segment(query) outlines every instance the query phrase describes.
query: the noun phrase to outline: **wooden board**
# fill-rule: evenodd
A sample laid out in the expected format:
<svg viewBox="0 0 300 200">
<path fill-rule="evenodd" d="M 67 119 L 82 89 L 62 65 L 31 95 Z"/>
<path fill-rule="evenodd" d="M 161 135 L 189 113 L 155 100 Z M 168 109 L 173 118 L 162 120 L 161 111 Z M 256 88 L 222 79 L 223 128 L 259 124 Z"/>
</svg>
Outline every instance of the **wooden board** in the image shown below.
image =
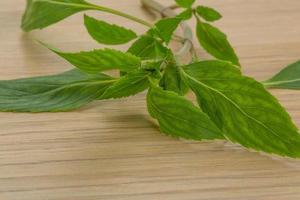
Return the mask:
<svg viewBox="0 0 300 200">
<path fill-rule="evenodd" d="M 300 200 L 300 162 L 276 158 L 248 151 L 236 146 L 221 142 L 195 142 L 172 139 L 159 133 L 158 129 L 149 118 L 146 111 L 144 93 L 130 99 L 96 102 L 74 112 L 49 114 L 24 114 L 0 113 L 0 200 L 154 200 L 158 199 L 167 200 Z M 203 4 L 213 6 L 223 13 L 224 19 L 216 24 L 227 33 L 238 53 L 245 73 L 261 80 L 269 77 L 284 66 L 300 58 L 300 0 L 283 1 L 279 0 L 254 0 L 250 1 L 236 0 L 202 0 Z M 76 15 L 56 25 L 43 30 L 27 34 L 22 33 L 19 27 L 21 17 L 25 4 L 25 0 L 0 0 L 0 79 L 8 79 L 61 72 L 72 67 L 67 63 L 33 41 L 36 38 L 67 51 L 84 50 L 101 47 L 88 36 L 82 24 L 82 14 Z M 296 124 L 300 126 L 300 92 L 294 91 L 273 90 L 272 93 L 277 96 L 291 114 Z M 138 0 L 125 0 L 119 1 L 98 0 L 94 2 L 122 10 L 154 22 L 154 16 L 142 9 Z M 142 26 L 108 14 L 89 12 L 93 16 L 120 23 L 141 33 L 146 29 Z M 167 6 L 172 0 L 163 0 Z"/>
</svg>

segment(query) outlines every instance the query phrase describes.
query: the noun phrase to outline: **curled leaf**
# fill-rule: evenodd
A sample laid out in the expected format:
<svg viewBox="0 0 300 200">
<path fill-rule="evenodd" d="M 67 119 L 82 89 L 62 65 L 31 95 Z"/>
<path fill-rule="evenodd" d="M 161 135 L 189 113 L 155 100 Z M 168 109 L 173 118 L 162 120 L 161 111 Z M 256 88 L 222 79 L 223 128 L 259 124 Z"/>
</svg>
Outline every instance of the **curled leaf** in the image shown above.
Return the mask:
<svg viewBox="0 0 300 200">
<path fill-rule="evenodd" d="M 188 91 L 189 88 L 188 87 L 185 83 L 180 73 L 179 67 L 177 66 L 173 63 L 169 63 L 165 70 L 164 74 L 160 81 L 160 85 L 163 89 L 167 90 L 172 91 L 180 95 L 185 95 Z"/>
</svg>

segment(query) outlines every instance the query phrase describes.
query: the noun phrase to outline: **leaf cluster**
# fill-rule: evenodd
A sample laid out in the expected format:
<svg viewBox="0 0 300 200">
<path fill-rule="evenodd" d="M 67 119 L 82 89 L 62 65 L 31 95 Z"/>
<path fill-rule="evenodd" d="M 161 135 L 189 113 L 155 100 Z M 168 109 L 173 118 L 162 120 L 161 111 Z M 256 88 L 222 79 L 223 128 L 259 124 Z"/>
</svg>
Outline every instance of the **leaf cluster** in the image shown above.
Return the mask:
<svg viewBox="0 0 300 200">
<path fill-rule="evenodd" d="M 300 62 L 292 64 L 269 80 L 261 83 L 242 74 L 240 61 L 225 33 L 213 25 L 214 21 L 220 20 L 222 16 L 217 10 L 203 5 L 194 6 L 195 0 L 174 0 L 184 10 L 175 17 L 170 17 L 159 20 L 154 25 L 122 12 L 92 4 L 83 0 L 27 0 L 27 6 L 22 21 L 22 27 L 24 31 L 44 28 L 81 11 L 94 10 L 115 14 L 145 25 L 150 28 L 145 34 L 139 34 L 127 28 L 85 15 L 83 20 L 87 31 L 94 40 L 101 44 L 113 46 L 132 42 L 127 51 L 123 52 L 111 47 L 82 52 L 66 52 L 51 47 L 42 43 L 47 48 L 75 67 L 75 69 L 56 75 L 4 81 L 0 81 L 0 110 L 16 112 L 56 112 L 73 110 L 95 100 L 111 99 L 128 97 L 147 90 L 147 104 L 149 113 L 159 123 L 161 131 L 166 134 L 174 137 L 197 140 L 227 140 L 241 145 L 247 148 L 278 155 L 296 158 L 300 158 L 300 136 L 297 128 L 286 111 L 280 104 L 277 99 L 268 92 L 266 88 L 277 88 L 300 89 Z M 196 33 L 200 45 L 215 59 L 207 60 L 193 60 L 188 64 L 182 65 L 168 45 L 172 39 L 179 37 L 174 34 L 178 27 L 184 20 L 188 20 L 193 17 L 197 20 Z M 194 93 L 197 98 L 197 104 L 193 103 L 184 96 L 189 90 Z M 120 77 L 113 77 L 104 72 L 111 70 L 120 70 Z"/>
</svg>

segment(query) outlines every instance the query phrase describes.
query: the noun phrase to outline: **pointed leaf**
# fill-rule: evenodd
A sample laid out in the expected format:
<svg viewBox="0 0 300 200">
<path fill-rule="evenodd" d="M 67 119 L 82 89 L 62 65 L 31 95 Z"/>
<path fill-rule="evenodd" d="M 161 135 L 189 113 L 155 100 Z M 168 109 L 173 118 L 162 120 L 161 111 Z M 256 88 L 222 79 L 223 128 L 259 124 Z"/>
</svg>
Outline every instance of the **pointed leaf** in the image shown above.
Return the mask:
<svg viewBox="0 0 300 200">
<path fill-rule="evenodd" d="M 158 35 L 161 38 L 167 43 L 169 43 L 175 30 L 176 30 L 182 20 L 182 18 L 179 18 L 176 17 L 172 18 L 165 18 L 158 21 L 155 25 L 155 31 Z"/>
<path fill-rule="evenodd" d="M 72 70 L 58 75 L 11 80 L 0 81 L 0 111 L 25 112 L 55 112 L 72 110 L 80 107 L 94 100 L 103 94 L 104 91 L 116 81 L 105 74 L 88 75 L 78 70 Z"/>
<path fill-rule="evenodd" d="M 187 85 L 185 83 L 182 78 L 178 68 L 179 67 L 174 64 L 169 64 L 166 68 L 163 76 L 161 80 L 160 81 L 160 85 L 163 89 L 167 90 L 172 91 L 180 95 L 184 95 L 187 93 L 188 89 Z"/>
<path fill-rule="evenodd" d="M 269 153 L 297 158 L 300 157 L 300 134 L 286 111 L 270 93 L 266 91 L 262 84 L 249 77 L 242 76 L 239 69 L 235 66 L 228 62 L 218 61 L 204 61 L 183 67 L 184 71 L 184 75 L 188 84 L 197 96 L 199 104 L 202 108 L 218 126 L 226 137 L 234 143 L 239 143 L 245 147 Z"/>
<path fill-rule="evenodd" d="M 44 28 L 76 13 L 81 11 L 88 10 L 93 8 L 90 4 L 83 0 L 27 0 L 27 6 L 24 14 L 22 20 L 22 29 L 25 31 L 30 31 L 36 29 L 40 29 Z"/>
<path fill-rule="evenodd" d="M 136 38 L 137 37 L 136 33 L 131 30 L 125 28 L 120 26 L 114 25 L 108 23 L 85 15 L 84 20 L 85 26 L 91 36 L 97 41 L 102 44 L 113 45 L 114 45 L 124 44 Z"/>
<path fill-rule="evenodd" d="M 201 45 L 208 53 L 217 58 L 221 60 L 224 60 L 229 61 L 236 65 L 240 65 L 239 60 L 232 47 L 228 41 L 227 36 L 218 29 L 215 27 L 209 24 L 201 22 L 198 19 L 197 26 L 197 36 L 199 41 Z"/>
<path fill-rule="evenodd" d="M 149 92 L 147 98 L 148 109 L 151 115 L 159 121 L 161 131 L 168 135 L 188 139 L 201 140 L 206 139 L 210 140 L 215 139 L 223 139 L 223 136 L 220 131 L 207 115 L 189 101 L 173 92 L 165 91 L 160 88 L 156 87 L 152 87 Z"/>
<path fill-rule="evenodd" d="M 296 89 L 296 90 L 300 89 L 300 61 L 297 62 L 292 64 L 288 66 L 281 71 L 272 78 L 264 82 L 264 85 L 269 88 L 273 88 L 292 89 Z"/>
<path fill-rule="evenodd" d="M 74 53 L 70 53 L 62 52 L 53 48 L 48 48 L 60 56 L 79 69 L 86 72 L 91 73 L 96 73 L 107 70 L 118 69 L 124 71 L 131 71 L 139 68 L 141 64 L 141 59 L 129 53 L 124 53 L 120 51 L 112 49 L 101 49 L 85 52 Z"/>
<path fill-rule="evenodd" d="M 110 87 L 106 90 L 104 94 L 99 98 L 103 99 L 118 98 L 128 97 L 134 95 L 143 91 L 147 89 L 149 86 L 148 76 L 150 75 L 150 72 L 140 70 L 135 72 L 131 72 L 123 76 Z"/>
<path fill-rule="evenodd" d="M 182 18 L 184 20 L 190 20 L 188 19 L 192 18 L 193 14 L 193 10 L 190 8 L 189 8 L 185 10 L 181 12 L 181 13 L 176 16 L 178 18 Z"/>
<path fill-rule="evenodd" d="M 189 8 L 194 4 L 195 0 L 175 0 L 178 5 L 184 8 Z"/>
<path fill-rule="evenodd" d="M 212 8 L 204 6 L 198 6 L 196 9 L 197 14 L 203 18 L 207 21 L 213 22 L 214 21 L 218 20 L 222 18 L 222 16 L 219 12 Z"/>
<path fill-rule="evenodd" d="M 157 60 L 165 58 L 167 54 L 168 50 L 167 48 L 162 45 L 162 44 L 152 37 L 147 35 L 143 35 L 145 36 L 141 36 L 137 41 L 136 40 L 128 50 L 128 52 L 132 54 L 141 58 L 142 60 L 157 59 Z"/>
</svg>

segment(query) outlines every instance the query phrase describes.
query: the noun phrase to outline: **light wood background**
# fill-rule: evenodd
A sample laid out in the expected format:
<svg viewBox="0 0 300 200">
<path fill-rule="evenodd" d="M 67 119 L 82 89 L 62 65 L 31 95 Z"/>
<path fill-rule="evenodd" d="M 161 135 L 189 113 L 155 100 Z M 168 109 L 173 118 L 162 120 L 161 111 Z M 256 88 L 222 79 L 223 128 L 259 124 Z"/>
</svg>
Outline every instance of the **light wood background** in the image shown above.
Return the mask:
<svg viewBox="0 0 300 200">
<path fill-rule="evenodd" d="M 0 200 L 185 200 L 300 200 L 300 162 L 286 159 L 276 158 L 247 151 L 239 147 L 220 142 L 196 142 L 176 140 L 160 134 L 157 127 L 149 118 L 146 111 L 144 94 L 128 99 L 96 102 L 74 112 L 49 114 L 24 114 L 0 113 Z M 224 19 L 216 24 L 226 32 L 239 55 L 245 73 L 260 80 L 267 78 L 286 65 L 300 58 L 300 0 L 248 0 L 202 0 L 203 4 L 213 6 L 223 13 Z M 86 50 L 100 46 L 90 38 L 82 25 L 82 14 L 78 14 L 44 30 L 25 34 L 19 28 L 21 16 L 25 5 L 25 0 L 0 0 L 0 79 L 8 79 L 57 73 L 69 69 L 70 65 L 34 42 L 34 37 L 66 51 Z M 120 1 L 96 0 L 94 2 L 122 10 L 154 22 L 155 17 L 141 8 L 138 0 L 124 0 Z M 294 91 L 273 90 L 272 93 L 277 96 L 291 114 L 296 124 L 300 126 L 300 92 Z M 140 32 L 146 30 L 142 26 L 108 14 L 88 12 L 94 16 L 123 24 Z M 172 0 L 160 0 L 168 6 Z"/>
</svg>

